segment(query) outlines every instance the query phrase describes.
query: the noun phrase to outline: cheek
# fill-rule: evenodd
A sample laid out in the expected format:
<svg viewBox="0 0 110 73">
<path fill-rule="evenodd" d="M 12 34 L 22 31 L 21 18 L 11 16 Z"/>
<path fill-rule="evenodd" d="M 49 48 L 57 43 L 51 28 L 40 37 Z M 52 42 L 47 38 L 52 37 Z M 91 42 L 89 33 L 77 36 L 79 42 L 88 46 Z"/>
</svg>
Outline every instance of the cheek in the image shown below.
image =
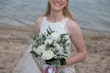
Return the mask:
<svg viewBox="0 0 110 73">
<path fill-rule="evenodd" d="M 63 3 L 63 6 L 61 7 L 66 7 L 68 4 L 68 2 Z"/>
<path fill-rule="evenodd" d="M 54 0 L 49 0 L 47 1 L 51 4 L 53 1 Z"/>
<path fill-rule="evenodd" d="M 54 4 L 54 0 L 48 0 L 48 2 L 51 3 L 49 4 L 53 6 Z"/>
<path fill-rule="evenodd" d="M 64 6 L 66 7 L 68 4 L 69 3 L 65 3 Z"/>
<path fill-rule="evenodd" d="M 62 9 L 66 7 L 67 5 L 66 4 L 62 6 Z"/>
</svg>

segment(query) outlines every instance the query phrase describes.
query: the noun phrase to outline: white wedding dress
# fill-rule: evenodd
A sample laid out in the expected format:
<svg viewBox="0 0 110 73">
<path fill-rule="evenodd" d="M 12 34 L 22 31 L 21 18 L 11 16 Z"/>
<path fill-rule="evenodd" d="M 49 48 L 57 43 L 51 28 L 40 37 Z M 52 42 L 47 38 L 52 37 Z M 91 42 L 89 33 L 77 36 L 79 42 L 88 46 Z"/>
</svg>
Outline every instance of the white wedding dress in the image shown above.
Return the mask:
<svg viewBox="0 0 110 73">
<path fill-rule="evenodd" d="M 33 59 L 31 54 L 30 53 L 30 52 L 32 48 L 32 44 L 31 44 L 24 54 L 23 56 L 19 62 L 16 66 L 12 73 L 41 73 L 38 67 Z M 43 33 L 47 31 L 48 26 L 53 30 L 57 32 L 59 34 L 67 33 L 66 31 L 66 27 L 65 29 L 66 26 L 66 23 L 68 19 L 68 18 L 62 20 L 58 22 L 53 23 L 48 21 L 46 16 L 45 18 L 44 16 L 42 23 L 40 27 L 40 33 Z M 65 73 L 75 73 L 75 70 L 74 65 L 69 65 L 71 66 L 66 67 L 63 69 Z M 70 50 L 70 48 L 68 51 L 69 58 L 71 53 Z M 69 42 L 71 43 L 70 40 Z"/>
</svg>

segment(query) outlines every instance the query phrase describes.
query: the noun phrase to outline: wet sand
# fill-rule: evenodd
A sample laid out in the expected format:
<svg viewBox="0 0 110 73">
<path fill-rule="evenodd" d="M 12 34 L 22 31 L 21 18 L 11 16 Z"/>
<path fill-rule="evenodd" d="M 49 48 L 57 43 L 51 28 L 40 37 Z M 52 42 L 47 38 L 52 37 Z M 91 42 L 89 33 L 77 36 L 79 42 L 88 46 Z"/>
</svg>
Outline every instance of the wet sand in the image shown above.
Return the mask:
<svg viewBox="0 0 110 73">
<path fill-rule="evenodd" d="M 12 73 L 13 70 L 16 65 L 20 59 L 23 55 L 25 51 L 29 46 L 31 38 L 30 38 L 32 35 L 34 30 L 32 29 L 35 27 L 20 26 L 16 26 L 8 25 L 5 23 L 0 23 L 0 73 Z M 110 73 L 110 35 L 104 35 L 94 34 L 90 35 L 86 33 L 86 35 L 84 32 L 84 37 L 86 45 L 88 51 L 88 55 L 86 59 L 84 61 L 77 64 L 75 64 L 76 69 L 77 73 Z"/>
</svg>

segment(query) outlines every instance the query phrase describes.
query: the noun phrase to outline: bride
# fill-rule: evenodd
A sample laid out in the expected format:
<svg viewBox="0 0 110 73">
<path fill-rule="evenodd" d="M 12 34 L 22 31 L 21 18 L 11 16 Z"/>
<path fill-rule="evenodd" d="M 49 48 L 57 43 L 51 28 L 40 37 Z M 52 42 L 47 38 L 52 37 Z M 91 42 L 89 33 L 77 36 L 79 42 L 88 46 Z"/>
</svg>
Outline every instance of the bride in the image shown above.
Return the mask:
<svg viewBox="0 0 110 73">
<path fill-rule="evenodd" d="M 71 43 L 71 46 L 67 48 L 69 48 L 68 52 L 68 56 L 69 56 L 67 60 L 66 59 L 67 65 L 62 66 L 56 69 L 57 70 L 53 73 L 59 73 L 60 68 L 61 69 L 65 72 L 63 73 L 75 73 L 74 63 L 75 64 L 79 62 L 80 62 L 86 58 L 87 52 L 84 41 L 81 31 L 80 27 L 78 25 L 73 19 L 68 8 L 68 6 L 69 0 L 48 0 L 48 6 L 47 11 L 45 15 L 38 18 L 35 25 L 36 32 L 41 33 L 47 32 L 46 31 L 48 27 L 48 26 L 53 30 L 57 32 L 58 34 L 67 33 L 68 35 L 68 39 L 71 40 L 67 42 Z M 31 44 L 23 56 L 20 61 L 17 65 L 13 71 L 13 73 L 47 73 L 48 69 L 49 68 L 43 65 L 38 64 L 34 59 L 35 59 L 34 55 L 30 54 L 30 52 L 32 49 L 32 44 Z M 72 54 L 71 49 L 72 49 L 72 45 L 73 43 L 77 51 L 77 54 L 76 54 L 72 56 L 69 54 Z"/>
</svg>

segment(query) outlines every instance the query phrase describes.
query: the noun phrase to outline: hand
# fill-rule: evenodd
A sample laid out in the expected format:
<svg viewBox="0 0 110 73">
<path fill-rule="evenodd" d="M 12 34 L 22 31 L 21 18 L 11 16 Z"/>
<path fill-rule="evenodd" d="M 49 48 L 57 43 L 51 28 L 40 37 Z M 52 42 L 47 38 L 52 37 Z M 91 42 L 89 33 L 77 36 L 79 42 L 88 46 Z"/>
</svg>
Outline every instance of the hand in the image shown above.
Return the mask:
<svg viewBox="0 0 110 73">
<path fill-rule="evenodd" d="M 42 66 L 43 65 L 41 65 L 37 63 L 38 66 L 41 72 L 41 73 L 45 73 L 45 71 Z"/>
<path fill-rule="evenodd" d="M 45 73 L 45 72 L 41 64 L 40 64 L 36 61 L 35 56 L 36 55 L 32 54 L 33 59 L 36 63 L 41 72 L 41 73 Z"/>
<path fill-rule="evenodd" d="M 45 70 L 45 73 L 48 73 L 48 68 L 49 68 L 48 66 Z"/>
<path fill-rule="evenodd" d="M 58 69 L 62 69 L 66 67 L 68 65 L 63 65 L 59 67 L 58 68 Z"/>
<path fill-rule="evenodd" d="M 66 58 L 66 64 L 64 65 L 60 65 L 62 66 L 58 67 L 58 69 L 62 69 L 68 66 L 68 60 Z"/>
<path fill-rule="evenodd" d="M 55 73 L 58 73 L 58 69 L 59 70 L 57 66 L 56 69 Z"/>
</svg>

